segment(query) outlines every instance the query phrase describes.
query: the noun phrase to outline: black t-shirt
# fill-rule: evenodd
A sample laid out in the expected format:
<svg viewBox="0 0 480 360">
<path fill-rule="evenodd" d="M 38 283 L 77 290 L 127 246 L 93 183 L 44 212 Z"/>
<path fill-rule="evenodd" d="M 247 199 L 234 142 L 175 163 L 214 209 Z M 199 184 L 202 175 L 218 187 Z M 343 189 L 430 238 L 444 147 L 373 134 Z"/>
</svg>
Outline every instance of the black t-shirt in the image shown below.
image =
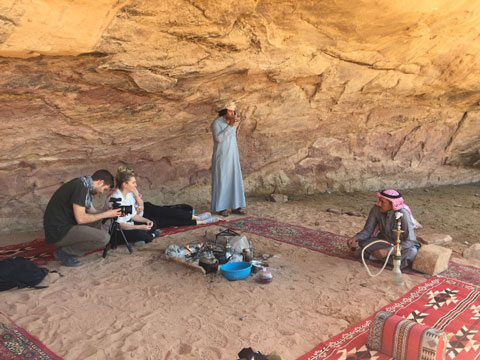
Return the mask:
<svg viewBox="0 0 480 360">
<path fill-rule="evenodd" d="M 76 178 L 64 184 L 53 194 L 46 208 L 44 216 L 44 226 L 46 238 L 46 243 L 50 244 L 58 242 L 65 236 L 72 226 L 77 225 L 73 211 L 73 203 L 85 208 L 86 197 L 89 191 L 80 178 Z"/>
</svg>

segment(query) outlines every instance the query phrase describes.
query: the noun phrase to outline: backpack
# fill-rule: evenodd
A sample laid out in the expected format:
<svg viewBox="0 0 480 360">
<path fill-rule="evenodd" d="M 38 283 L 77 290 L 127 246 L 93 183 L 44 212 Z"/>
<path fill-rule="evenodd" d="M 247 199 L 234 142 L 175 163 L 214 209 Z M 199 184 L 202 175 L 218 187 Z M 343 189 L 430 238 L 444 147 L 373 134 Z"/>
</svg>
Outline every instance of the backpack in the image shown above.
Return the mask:
<svg viewBox="0 0 480 360">
<path fill-rule="evenodd" d="M 0 260 L 0 291 L 8 290 L 16 287 L 21 288 L 29 287 L 38 289 L 48 287 L 46 286 L 37 286 L 45 277 L 50 271 L 46 268 L 38 266 L 30 260 L 23 257 L 14 257 Z"/>
</svg>

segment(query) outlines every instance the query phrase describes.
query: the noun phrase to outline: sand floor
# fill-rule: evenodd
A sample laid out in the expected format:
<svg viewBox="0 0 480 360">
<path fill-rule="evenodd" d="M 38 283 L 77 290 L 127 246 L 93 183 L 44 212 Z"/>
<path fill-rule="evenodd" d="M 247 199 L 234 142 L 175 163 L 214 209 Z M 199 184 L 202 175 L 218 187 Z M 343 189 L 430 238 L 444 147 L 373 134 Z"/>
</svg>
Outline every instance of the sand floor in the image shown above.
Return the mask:
<svg viewBox="0 0 480 360">
<path fill-rule="evenodd" d="M 257 284 L 252 276 L 242 281 L 230 282 L 221 275 L 205 275 L 164 259 L 161 255 L 170 243 L 185 244 L 203 240 L 206 228 L 162 237 L 129 255 L 125 247 L 110 251 L 105 260 L 97 253 L 82 258 L 83 267 L 66 269 L 57 262 L 49 263 L 48 268 L 58 270 L 65 276 L 50 273 L 44 282 L 50 287 L 40 290 L 21 289 L 0 293 L 0 310 L 39 339 L 53 351 L 66 359 L 236 359 L 236 354 L 246 346 L 267 354 L 275 350 L 286 359 L 294 359 L 406 293 L 413 286 L 426 280 L 421 276 L 404 275 L 405 285 L 400 287 L 390 284 L 386 272 L 375 278 L 370 278 L 361 263 L 341 259 L 247 233 L 257 253 L 273 254 L 268 263 L 274 278 L 271 284 Z M 249 199 L 249 215 L 270 218 L 285 222 L 352 236 L 362 228 L 368 211 L 374 200 L 374 193 L 338 194 L 334 193 L 307 197 L 297 197 L 284 204 L 268 202 L 261 199 Z M 456 257 L 468 246 L 479 240 L 480 185 L 475 185 L 409 190 L 403 194 L 423 228 L 418 233 L 432 232 L 451 234 L 454 238 L 452 246 Z M 42 234 L 38 233 L 4 235 L 0 239 L 0 245 L 31 240 Z M 352 216 L 327 212 L 328 208 L 358 212 L 365 216 Z M 207 210 L 209 204 L 196 204 L 197 211 Z"/>
</svg>

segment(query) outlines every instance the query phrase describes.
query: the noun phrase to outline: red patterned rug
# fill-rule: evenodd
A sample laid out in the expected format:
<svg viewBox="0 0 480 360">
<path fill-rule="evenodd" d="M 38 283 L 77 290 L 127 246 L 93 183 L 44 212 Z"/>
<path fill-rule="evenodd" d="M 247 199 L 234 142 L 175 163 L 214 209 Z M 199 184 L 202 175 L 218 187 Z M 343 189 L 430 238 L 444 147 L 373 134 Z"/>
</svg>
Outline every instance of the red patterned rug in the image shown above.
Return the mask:
<svg viewBox="0 0 480 360">
<path fill-rule="evenodd" d="M 11 359 L 53 360 L 60 360 L 63 359 L 52 352 L 42 343 L 36 338 L 23 329 L 19 327 L 4 314 L 0 312 L 0 359 L 4 360 Z"/>
<path fill-rule="evenodd" d="M 20 256 L 28 258 L 39 265 L 45 264 L 49 261 L 55 260 L 53 253 L 56 247 L 52 244 L 46 244 L 44 239 L 36 239 L 30 242 L 2 247 L 0 247 L 0 260 L 11 257 Z M 164 237 L 173 234 L 179 233 L 213 225 L 217 225 L 220 223 L 212 223 L 214 224 L 184 226 L 178 227 L 172 227 L 160 229 L 162 233 L 159 237 Z M 89 253 L 91 253 L 103 250 L 102 248 Z"/>
<path fill-rule="evenodd" d="M 336 256 L 341 258 L 358 261 L 351 253 L 347 244 L 348 236 L 336 234 L 320 230 L 316 230 L 263 218 L 251 217 L 248 217 L 223 223 L 222 226 L 232 229 L 251 233 L 283 242 L 306 248 L 332 256 Z M 469 283 L 480 286 L 480 268 L 460 264 L 450 261 L 448 270 L 440 274 L 441 275 Z M 416 272 L 414 274 L 424 275 Z"/>
<path fill-rule="evenodd" d="M 465 360 L 480 359 L 480 288 L 457 280 L 441 277 L 433 277 L 423 283 L 416 286 L 404 296 L 392 303 L 384 307 L 381 311 L 387 311 L 430 327 L 444 331 L 447 335 L 447 354 L 446 359 Z M 381 360 L 391 359 L 390 357 L 375 351 L 369 351 L 366 347 L 369 326 L 373 315 L 368 318 L 354 325 L 338 335 L 316 346 L 313 350 L 302 356 L 297 360 L 335 360 L 339 359 L 348 360 L 358 360 L 362 359 Z"/>
</svg>

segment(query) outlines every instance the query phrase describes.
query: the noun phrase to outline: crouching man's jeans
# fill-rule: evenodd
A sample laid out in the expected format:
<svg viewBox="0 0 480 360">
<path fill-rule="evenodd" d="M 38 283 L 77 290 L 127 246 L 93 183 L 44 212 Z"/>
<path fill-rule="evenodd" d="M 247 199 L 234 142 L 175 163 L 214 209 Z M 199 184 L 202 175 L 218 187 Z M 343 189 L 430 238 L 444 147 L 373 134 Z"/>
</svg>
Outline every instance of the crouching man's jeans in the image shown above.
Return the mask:
<svg viewBox="0 0 480 360">
<path fill-rule="evenodd" d="M 65 252 L 73 256 L 81 256 L 90 251 L 102 248 L 109 242 L 110 238 L 108 232 L 85 225 L 74 225 L 65 236 L 65 237 L 55 244 Z"/>
</svg>

